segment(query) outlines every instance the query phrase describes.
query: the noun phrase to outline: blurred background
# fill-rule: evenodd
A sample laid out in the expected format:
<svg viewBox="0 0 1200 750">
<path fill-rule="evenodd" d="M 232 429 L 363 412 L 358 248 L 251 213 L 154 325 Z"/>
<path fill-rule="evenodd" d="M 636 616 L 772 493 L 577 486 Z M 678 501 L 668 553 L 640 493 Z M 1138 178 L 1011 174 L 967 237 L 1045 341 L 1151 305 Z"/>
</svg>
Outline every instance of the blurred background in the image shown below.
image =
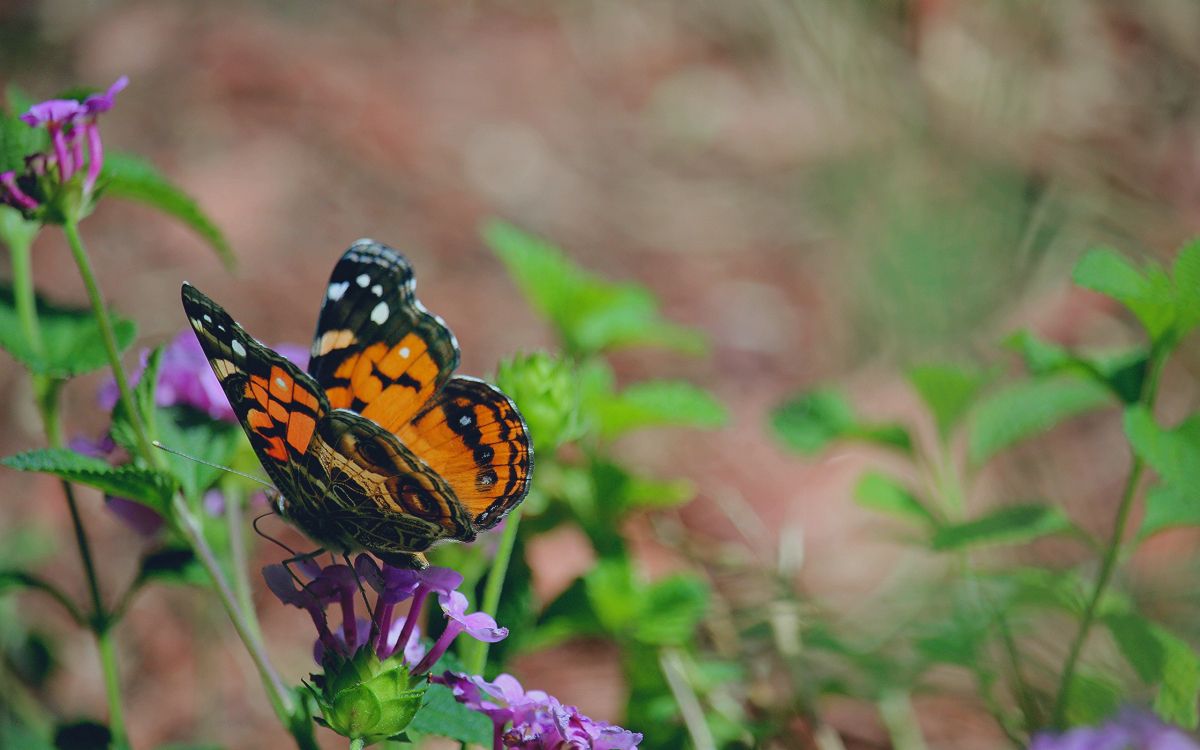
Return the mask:
<svg viewBox="0 0 1200 750">
<path fill-rule="evenodd" d="M 307 342 L 332 262 L 350 242 L 366 235 L 405 250 L 417 270 L 420 297 L 458 334 L 465 373 L 490 376 L 501 357 L 550 345 L 551 337 L 478 234 L 481 221 L 499 216 L 562 246 L 574 261 L 609 278 L 640 282 L 660 297 L 666 317 L 704 331 L 712 345 L 705 357 L 628 351 L 616 357 L 618 381 L 655 375 L 686 378 L 714 392 L 732 414 L 724 430 L 652 433 L 620 443 L 621 455 L 639 469 L 685 477 L 698 488 L 697 499 L 665 519 L 627 529 L 650 576 L 688 565 L 678 539 L 711 546 L 733 562 L 713 574 L 719 604 L 774 616 L 781 600 L 804 596 L 845 618 L 869 621 L 886 580 L 919 561 L 848 500 L 855 478 L 881 454 L 868 448 L 840 448 L 816 460 L 791 456 L 768 434 L 768 412 L 797 390 L 837 382 L 873 417 L 923 421 L 900 368 L 917 361 L 1006 363 L 997 342 L 1022 325 L 1069 346 L 1133 341 L 1136 334 L 1100 297 L 1071 289 L 1068 270 L 1084 250 L 1101 243 L 1162 260 L 1200 228 L 1200 6 L 1186 0 L 1116 3 L 1103 0 L 746 0 L 432 2 L 161 0 L 0 1 L 0 80 L 41 99 L 78 83 L 102 88 L 122 74 L 132 81 L 103 123 L 107 147 L 142 154 L 194 196 L 225 232 L 240 261 L 231 275 L 189 231 L 137 205 L 108 201 L 83 227 L 104 289 L 115 308 L 140 323 L 139 347 L 166 342 L 184 327 L 177 289 L 184 278 L 224 303 L 248 330 L 266 342 Z M 161 586 L 142 596 L 118 633 L 132 738 L 138 747 L 199 738 L 233 748 L 283 746 L 286 741 L 222 612 L 211 598 Z M 1109 413 L 1070 423 L 982 476 L 975 496 L 1054 494 L 1083 525 L 1105 534 L 1128 462 L 1117 421 Z M 56 481 L 7 471 L 0 475 L 0 526 L 23 533 L 0 557 L 24 556 L 73 594 L 84 591 Z M 627 688 L 611 647 L 583 641 L 520 657 L 512 671 L 598 718 L 621 722 Z M 31 595 L 3 601 L 10 617 L 53 638 L 56 663 L 43 695 L 59 715 L 102 716 L 105 703 L 91 638 Z M 914 702 L 931 747 L 996 748 L 1001 738 L 966 686 L 949 675 L 943 692 Z M 0 356 L 0 452 L 12 454 L 42 440 L 25 373 Z M 590 563 L 577 533 L 542 537 L 528 552 L 538 593 L 550 598 Z M 292 683 L 310 671 L 308 620 L 292 609 L 261 608 L 272 654 Z M 137 564 L 128 532 L 84 490 L 84 507 L 111 591 Z M 86 300 L 61 235 L 47 231 L 34 250 L 37 285 L 56 301 Z M 873 707 L 849 698 L 829 702 L 824 714 L 850 748 L 888 746 Z M 93 402 L 98 377 L 71 383 L 66 410 L 70 434 L 93 434 L 105 426 Z M 1163 409 L 1181 411 L 1194 401 L 1198 354 L 1193 344 L 1167 373 Z M 756 701 L 787 714 L 768 649 L 747 658 Z M 1142 553 L 1160 562 L 1195 540 L 1171 534 Z M 1036 547 L 1045 560 L 1072 560 L 1078 546 Z M 275 561 L 278 551 L 259 543 L 257 564 Z M 1159 565 L 1161 586 L 1182 585 Z"/>
</svg>

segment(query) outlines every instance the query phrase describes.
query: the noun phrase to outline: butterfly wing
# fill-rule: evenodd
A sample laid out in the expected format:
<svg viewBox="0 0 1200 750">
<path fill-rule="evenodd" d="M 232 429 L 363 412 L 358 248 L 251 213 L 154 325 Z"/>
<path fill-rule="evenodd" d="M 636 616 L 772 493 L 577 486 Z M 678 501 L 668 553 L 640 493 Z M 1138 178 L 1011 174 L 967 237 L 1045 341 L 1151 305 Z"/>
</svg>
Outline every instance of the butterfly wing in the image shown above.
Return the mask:
<svg viewBox="0 0 1200 750">
<path fill-rule="evenodd" d="M 476 530 L 484 530 L 495 526 L 509 510 L 522 501 L 528 492 L 533 464 L 533 452 L 526 424 L 513 402 L 497 388 L 481 380 L 458 375 L 448 380 L 429 405 L 412 422 L 399 429 L 398 438 L 451 486 L 459 501 L 470 514 Z"/>
<path fill-rule="evenodd" d="M 301 527 L 320 524 L 330 535 L 352 538 L 364 549 L 385 556 L 422 551 L 442 537 L 471 542 L 475 536 L 471 519 L 446 481 L 393 435 L 375 423 L 349 410 L 334 409 L 319 422 L 311 457 L 328 478 L 328 497 L 318 506 L 293 508 L 290 514 Z"/>
<path fill-rule="evenodd" d="M 269 476 L 285 495 L 295 494 L 294 464 L 307 454 L 318 423 L 329 410 L 326 398 L 313 379 L 288 360 L 248 335 L 220 306 L 194 287 L 186 283 L 182 287 L 183 308 L 202 348 L 228 399 Z"/>
<path fill-rule="evenodd" d="M 323 390 L 332 408 L 346 408 L 394 433 L 421 411 L 459 364 L 459 350 L 455 338 L 441 319 L 427 311 L 415 297 L 415 281 L 411 267 L 400 252 L 371 240 L 359 240 L 348 249 L 333 269 L 318 321 L 308 371 Z"/>
</svg>

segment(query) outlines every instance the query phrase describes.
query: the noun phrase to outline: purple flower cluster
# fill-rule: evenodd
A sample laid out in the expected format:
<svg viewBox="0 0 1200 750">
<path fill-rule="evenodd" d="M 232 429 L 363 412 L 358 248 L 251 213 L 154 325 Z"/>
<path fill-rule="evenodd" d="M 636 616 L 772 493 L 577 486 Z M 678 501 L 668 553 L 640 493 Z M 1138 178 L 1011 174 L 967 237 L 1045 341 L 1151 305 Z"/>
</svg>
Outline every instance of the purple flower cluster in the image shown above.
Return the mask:
<svg viewBox="0 0 1200 750">
<path fill-rule="evenodd" d="M 449 687 L 459 702 L 486 715 L 493 723 L 494 750 L 636 750 L 643 735 L 584 716 L 575 706 L 565 706 L 544 691 L 523 689 L 519 682 L 509 674 L 501 674 L 491 683 L 476 675 L 447 672 L 431 679 Z"/>
<path fill-rule="evenodd" d="M 1127 707 L 1106 723 L 1097 727 L 1079 727 L 1060 734 L 1045 732 L 1035 735 L 1028 750 L 1200 750 L 1200 744 L 1180 728 L 1166 724 L 1149 712 Z"/>
<path fill-rule="evenodd" d="M 472 637 L 485 642 L 496 642 L 508 636 L 508 630 L 498 626 L 492 617 L 482 612 L 466 613 L 466 597 L 456 590 L 463 580 L 461 575 L 448 568 L 432 567 L 421 570 L 396 568 L 385 564 L 381 568 L 369 555 L 359 554 L 353 567 L 335 563 L 323 568 L 310 559 L 296 563 L 295 567 L 309 581 L 301 583 L 290 569 L 282 564 L 266 566 L 262 573 L 269 588 L 281 602 L 307 610 L 317 629 L 318 637 L 314 647 L 314 659 L 322 665 L 330 652 L 347 659 L 364 646 L 371 648 L 381 662 L 401 652 L 413 675 L 425 674 L 438 661 L 456 637 L 464 631 Z M 426 599 L 435 593 L 448 622 L 446 628 L 427 653 L 421 644 L 416 624 Z M 361 578 L 378 594 L 372 621 L 356 617 L 355 602 L 359 595 L 358 582 Z M 336 630 L 330 628 L 326 614 L 326 607 L 335 602 L 341 607 L 341 623 Z M 397 618 L 394 612 L 396 605 L 412 598 L 407 616 Z"/>
<path fill-rule="evenodd" d="M 59 184 L 64 184 L 87 166 L 83 189 L 85 193 L 90 193 L 102 169 L 104 157 L 103 146 L 97 123 L 99 115 L 110 110 L 113 106 L 116 95 L 128 85 L 128 77 L 122 76 L 104 92 L 90 96 L 81 101 L 70 99 L 51 99 L 34 105 L 19 118 L 31 127 L 45 127 L 50 135 L 51 152 L 26 156 L 26 171 L 19 175 L 14 171 L 0 172 L 0 203 L 11 205 L 26 212 L 35 211 L 39 206 L 39 201 L 29 193 L 37 191 L 36 187 L 41 179 L 57 171 Z"/>
</svg>

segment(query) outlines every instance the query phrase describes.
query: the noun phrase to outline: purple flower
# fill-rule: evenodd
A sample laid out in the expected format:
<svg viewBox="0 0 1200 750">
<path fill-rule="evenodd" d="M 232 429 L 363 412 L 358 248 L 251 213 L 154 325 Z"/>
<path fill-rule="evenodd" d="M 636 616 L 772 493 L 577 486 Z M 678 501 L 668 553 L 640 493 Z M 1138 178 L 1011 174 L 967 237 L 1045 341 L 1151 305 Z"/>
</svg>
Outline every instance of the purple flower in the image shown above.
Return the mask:
<svg viewBox="0 0 1200 750">
<path fill-rule="evenodd" d="M 98 125 L 99 115 L 112 109 L 116 95 L 128 85 L 128 77 L 122 76 L 104 92 L 89 96 L 82 102 L 70 99 L 50 99 L 34 105 L 19 118 L 32 128 L 45 127 L 50 137 L 52 153 L 26 155 L 26 174 L 5 173 L 0 176 L 0 200 L 30 213 L 39 208 L 39 201 L 29 194 L 30 190 L 43 197 L 55 192 L 55 184 L 42 184 L 42 179 L 50 174 L 52 166 L 57 165 L 58 185 L 64 185 L 87 164 L 87 172 L 83 186 L 84 198 L 90 196 L 103 167 L 104 149 Z"/>
<path fill-rule="evenodd" d="M 429 670 L 445 652 L 456 637 L 464 631 L 477 640 L 489 643 L 497 642 L 506 638 L 509 632 L 507 628 L 499 627 L 493 617 L 484 612 L 466 614 L 467 598 L 458 591 L 439 592 L 439 602 L 448 621 L 445 629 L 428 653 L 416 666 L 413 671 L 418 674 Z"/>
<path fill-rule="evenodd" d="M 421 675 L 439 659 L 456 636 L 464 630 L 475 637 L 499 640 L 507 635 L 507 629 L 498 628 L 491 617 L 481 613 L 466 614 L 466 599 L 454 589 L 462 583 L 462 576 L 451 569 L 433 567 L 418 571 L 380 565 L 368 555 L 360 554 L 353 566 L 335 565 L 321 568 L 311 559 L 305 561 L 303 573 L 312 581 L 301 586 L 294 575 L 283 565 L 271 565 L 262 570 L 268 586 L 282 602 L 308 611 L 318 629 L 318 643 L 314 648 L 319 663 L 331 651 L 349 659 L 361 647 L 373 648 L 379 661 L 385 661 L 400 652 L 405 663 L 414 665 L 410 674 Z M 432 592 L 455 601 L 453 620 L 428 654 L 421 644 L 417 624 L 424 601 Z M 360 579 L 377 593 L 372 621 L 356 619 L 354 612 Z M 336 600 L 342 608 L 342 625 L 335 631 L 328 626 L 324 608 Z M 394 606 L 412 598 L 407 616 L 395 617 Z"/>
<path fill-rule="evenodd" d="M 1109 721 L 1098 727 L 1080 727 L 1058 734 L 1047 732 L 1038 733 L 1033 738 L 1028 750 L 1200 750 L 1200 745 L 1180 728 L 1166 724 L 1149 712 L 1133 708 L 1125 708 Z"/>
<path fill-rule="evenodd" d="M 635 750 L 643 735 L 584 716 L 575 706 L 564 706 L 556 698 L 538 690 L 525 691 L 515 678 L 504 673 L 489 683 L 479 676 L 446 672 L 431 679 L 449 687 L 457 700 L 472 709 L 485 714 L 493 721 L 494 750 L 560 750 L 577 748 L 581 750 Z"/>
<path fill-rule="evenodd" d="M 84 114 L 95 116 L 108 111 L 113 107 L 116 94 L 128 87 L 129 80 L 127 76 L 121 76 L 102 94 L 94 94 L 86 98 L 81 105 Z"/>
<path fill-rule="evenodd" d="M 160 513 L 144 504 L 130 499 L 114 496 L 105 496 L 105 507 L 119 518 L 124 524 L 143 537 L 153 537 L 161 531 L 165 523 L 165 519 Z"/>
</svg>

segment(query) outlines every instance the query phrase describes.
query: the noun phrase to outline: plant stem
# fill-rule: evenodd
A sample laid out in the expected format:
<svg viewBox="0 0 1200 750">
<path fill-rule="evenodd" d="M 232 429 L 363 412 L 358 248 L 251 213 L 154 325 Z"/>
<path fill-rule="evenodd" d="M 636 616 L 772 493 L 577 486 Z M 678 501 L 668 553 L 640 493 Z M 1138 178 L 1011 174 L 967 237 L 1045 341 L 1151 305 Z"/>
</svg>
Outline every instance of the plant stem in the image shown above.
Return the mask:
<svg viewBox="0 0 1200 750">
<path fill-rule="evenodd" d="M 121 361 L 114 331 L 89 259 L 81 240 L 76 222 L 70 219 L 62 226 L 87 292 L 93 310 L 120 395 L 130 415 L 142 457 L 151 466 L 159 466 L 159 460 L 148 439 L 142 415 L 136 405 Z"/>
<path fill-rule="evenodd" d="M 105 626 L 96 633 L 97 646 L 99 650 L 109 709 L 108 727 L 112 735 L 112 743 L 114 747 L 119 748 L 128 746 L 122 707 L 119 674 L 114 645 L 109 627 Z"/>
<path fill-rule="evenodd" d="M 39 326 L 33 282 L 31 256 L 31 245 L 27 243 L 15 242 L 10 244 L 10 253 L 14 286 L 13 291 L 16 310 L 31 351 L 37 359 L 44 354 L 44 346 Z"/>
<path fill-rule="evenodd" d="M 494 617 L 497 611 L 518 529 L 520 520 L 521 507 L 519 506 L 508 515 L 489 573 L 480 610 Z M 474 641 L 467 644 L 470 649 L 464 653 L 464 666 L 470 674 L 481 674 L 486 666 L 489 644 L 481 641 Z"/>
<path fill-rule="evenodd" d="M 234 487 L 231 483 L 223 488 L 225 499 L 224 513 L 229 536 L 230 554 L 230 566 L 232 574 L 232 586 L 238 602 L 243 612 L 254 613 L 254 608 L 250 585 L 247 575 L 248 564 L 245 542 L 243 511 L 245 504 L 245 496 L 241 489 Z M 252 616 L 247 618 L 247 623 L 257 640 L 262 641 L 262 635 L 257 618 Z"/>
<path fill-rule="evenodd" d="M 1112 534 L 1107 545 L 1096 584 L 1082 617 L 1079 628 L 1070 646 L 1055 700 L 1052 721 L 1055 727 L 1062 728 L 1064 724 L 1067 698 L 1079 659 L 1106 589 L 1112 577 L 1121 554 L 1123 540 L 1129 516 L 1145 466 L 1144 460 L 1135 453 L 1130 471 L 1122 493 Z M 1157 350 L 1152 354 L 1146 384 L 1140 401 L 1148 410 L 1152 410 L 1156 397 L 1161 374 L 1167 358 L 1166 351 Z"/>
<path fill-rule="evenodd" d="M 349 750 L 363 750 L 365 747 L 365 740 L 361 738 L 352 739 L 349 745 Z"/>
<path fill-rule="evenodd" d="M 896 750 L 926 750 L 927 746 L 913 710 L 908 694 L 902 690 L 893 689 L 884 691 L 878 701 L 880 715 Z"/>
<path fill-rule="evenodd" d="M 224 576 L 214 554 L 208 545 L 198 522 L 180 493 L 176 493 L 172 500 L 172 508 L 179 530 L 184 534 L 199 560 L 214 582 L 217 594 L 244 645 L 259 672 L 274 710 L 286 724 L 295 710 L 294 701 L 270 663 L 262 643 L 256 635 L 257 627 L 251 624 L 244 614 L 236 596 Z"/>
</svg>

